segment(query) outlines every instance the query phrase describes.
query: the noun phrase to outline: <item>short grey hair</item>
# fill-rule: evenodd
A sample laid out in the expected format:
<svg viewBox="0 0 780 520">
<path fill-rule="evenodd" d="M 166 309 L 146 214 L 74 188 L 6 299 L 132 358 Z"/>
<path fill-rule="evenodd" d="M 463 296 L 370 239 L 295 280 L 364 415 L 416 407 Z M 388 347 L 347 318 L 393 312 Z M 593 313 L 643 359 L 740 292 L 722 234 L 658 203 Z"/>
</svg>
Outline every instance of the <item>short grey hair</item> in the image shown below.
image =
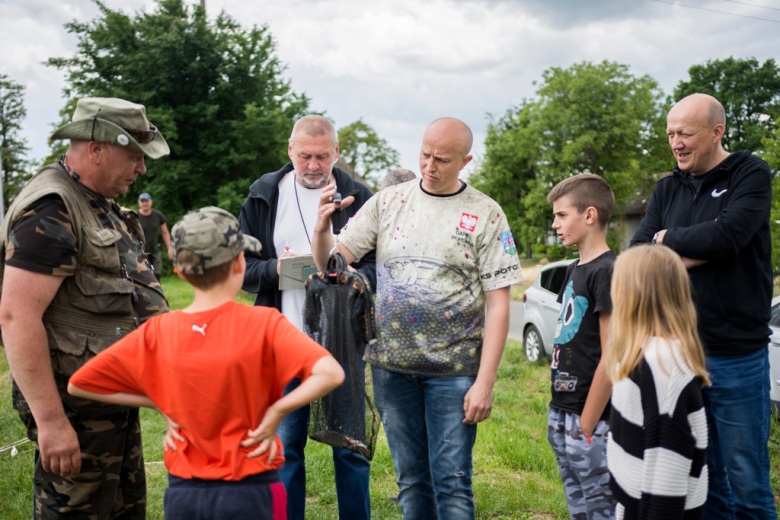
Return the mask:
<svg viewBox="0 0 780 520">
<path fill-rule="evenodd" d="M 402 168 L 398 168 L 389 172 L 382 180 L 380 190 L 406 182 L 416 178 L 416 174 L 410 170 Z"/>
<path fill-rule="evenodd" d="M 311 114 L 302 117 L 295 122 L 290 137 L 290 145 L 294 145 L 295 137 L 299 132 L 303 132 L 307 135 L 314 137 L 325 135 L 330 135 L 335 148 L 338 144 L 338 136 L 335 127 L 331 121 L 321 115 Z"/>
</svg>

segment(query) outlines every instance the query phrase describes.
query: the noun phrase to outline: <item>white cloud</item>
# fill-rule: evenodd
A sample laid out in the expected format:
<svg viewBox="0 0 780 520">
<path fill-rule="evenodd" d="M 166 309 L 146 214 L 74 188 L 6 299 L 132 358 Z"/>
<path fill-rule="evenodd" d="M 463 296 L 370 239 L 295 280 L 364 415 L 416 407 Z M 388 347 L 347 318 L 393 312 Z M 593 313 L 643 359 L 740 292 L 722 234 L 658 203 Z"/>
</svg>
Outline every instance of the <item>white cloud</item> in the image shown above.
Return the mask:
<svg viewBox="0 0 780 520">
<path fill-rule="evenodd" d="M 780 32 L 775 24 L 647 1 L 603 0 L 585 3 L 580 0 L 472 1 L 444 0 L 418 1 L 302 0 L 247 2 L 236 0 L 206 0 L 210 17 L 222 9 L 246 26 L 267 24 L 278 43 L 277 54 L 288 67 L 286 74 L 296 91 L 308 93 L 314 110 L 325 110 L 341 127 L 361 117 L 401 152 L 403 166 L 418 171 L 417 158 L 421 136 L 428 122 L 446 114 L 464 119 L 476 133 L 475 153 L 482 155 L 488 113 L 501 114 L 511 105 L 533 95 L 542 72 L 552 66 L 567 67 L 576 62 L 611 60 L 630 65 L 632 74 L 651 74 L 669 94 L 691 65 L 715 58 L 756 56 L 761 62 L 773 56 L 780 47 Z M 45 141 L 64 101 L 61 97 L 62 73 L 39 64 L 49 57 L 73 54 L 76 40 L 61 25 L 75 18 L 84 23 L 98 13 L 94 4 L 86 0 L 0 0 L 0 16 L 10 29 L 0 35 L 0 70 L 28 87 L 25 133 L 38 158 L 46 153 Z M 769 18 L 772 12 L 710 0 L 687 0 L 692 5 Z M 131 11 L 154 8 L 151 0 L 108 0 L 107 6 Z"/>
</svg>

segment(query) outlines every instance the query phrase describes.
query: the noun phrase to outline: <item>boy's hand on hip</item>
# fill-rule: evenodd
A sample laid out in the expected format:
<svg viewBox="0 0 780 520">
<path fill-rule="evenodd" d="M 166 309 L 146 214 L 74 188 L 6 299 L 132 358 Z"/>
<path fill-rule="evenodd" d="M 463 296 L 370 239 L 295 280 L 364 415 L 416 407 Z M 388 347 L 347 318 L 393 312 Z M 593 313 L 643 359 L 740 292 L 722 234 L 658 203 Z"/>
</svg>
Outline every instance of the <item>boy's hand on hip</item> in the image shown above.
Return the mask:
<svg viewBox="0 0 780 520">
<path fill-rule="evenodd" d="M 165 414 L 160 412 L 167 424 L 167 432 L 163 440 L 163 447 L 166 452 L 169 448 L 174 451 L 178 451 L 174 441 L 185 442 L 185 440 L 178 431 L 182 427 Z"/>
<path fill-rule="evenodd" d="M 462 423 L 469 424 L 476 424 L 488 418 L 492 411 L 492 404 L 493 400 L 492 391 L 492 385 L 485 385 L 476 380 L 467 393 L 464 399 L 464 407 L 465 417 Z"/>
<path fill-rule="evenodd" d="M 258 448 L 248 454 L 247 458 L 255 458 L 269 451 L 268 460 L 269 464 L 273 461 L 277 454 L 278 450 L 276 443 L 276 433 L 279 425 L 286 414 L 276 411 L 273 406 L 268 408 L 260 424 L 257 429 L 248 431 L 248 438 L 239 444 L 243 447 L 258 445 Z"/>
</svg>

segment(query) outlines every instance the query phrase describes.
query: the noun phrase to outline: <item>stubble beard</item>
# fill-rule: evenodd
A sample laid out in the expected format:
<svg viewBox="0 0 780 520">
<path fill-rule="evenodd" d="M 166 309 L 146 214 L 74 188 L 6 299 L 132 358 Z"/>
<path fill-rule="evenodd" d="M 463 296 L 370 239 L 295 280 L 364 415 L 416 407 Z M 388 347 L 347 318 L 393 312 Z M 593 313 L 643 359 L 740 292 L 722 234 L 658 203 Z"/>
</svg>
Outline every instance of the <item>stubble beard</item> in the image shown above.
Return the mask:
<svg viewBox="0 0 780 520">
<path fill-rule="evenodd" d="M 316 170 L 307 170 L 299 174 L 296 171 L 296 177 L 299 183 L 304 187 L 308 189 L 319 189 L 325 187 L 328 183 L 330 175 L 325 173 L 323 170 L 320 169 Z M 321 180 L 316 182 L 309 181 L 305 176 L 313 174 L 318 174 L 322 175 Z"/>
</svg>

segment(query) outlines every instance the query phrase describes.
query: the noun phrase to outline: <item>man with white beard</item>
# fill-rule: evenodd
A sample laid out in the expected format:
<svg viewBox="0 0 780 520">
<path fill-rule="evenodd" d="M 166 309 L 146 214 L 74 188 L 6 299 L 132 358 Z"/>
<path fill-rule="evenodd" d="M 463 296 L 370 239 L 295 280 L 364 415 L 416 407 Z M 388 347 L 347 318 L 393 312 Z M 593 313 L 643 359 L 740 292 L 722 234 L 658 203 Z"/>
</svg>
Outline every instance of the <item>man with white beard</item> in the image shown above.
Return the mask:
<svg viewBox="0 0 780 520">
<path fill-rule="evenodd" d="M 342 212 L 345 223 L 373 194 L 366 185 L 352 179 L 345 171 L 333 167 L 339 154 L 337 133 L 332 123 L 320 115 L 307 115 L 296 122 L 289 140 L 288 153 L 291 161 L 276 172 L 266 174 L 252 184 L 249 195 L 242 208 L 240 218 L 242 232 L 259 239 L 263 246 L 260 254 L 246 253 L 247 266 L 243 289 L 258 295 L 254 305 L 275 307 L 301 330 L 305 289 L 279 290 L 280 260 L 286 257 L 311 253 L 311 239 L 318 212 L 319 200 L 324 187 L 334 181 L 343 198 L 354 197 L 355 201 Z M 304 520 L 306 491 L 304 457 L 310 408 L 306 406 L 288 415 L 281 423 L 278 432 L 284 447 L 286 460 L 280 474 L 288 494 L 288 516 L 290 520 Z M 333 456 L 340 518 L 365 519 L 370 518 L 369 476 L 370 464 L 362 455 L 343 449 L 333 448 Z M 375 254 L 371 253 L 352 266 L 365 276 L 373 289 L 376 284 Z M 300 384 L 300 379 L 294 379 L 285 390 L 286 395 Z"/>
</svg>

